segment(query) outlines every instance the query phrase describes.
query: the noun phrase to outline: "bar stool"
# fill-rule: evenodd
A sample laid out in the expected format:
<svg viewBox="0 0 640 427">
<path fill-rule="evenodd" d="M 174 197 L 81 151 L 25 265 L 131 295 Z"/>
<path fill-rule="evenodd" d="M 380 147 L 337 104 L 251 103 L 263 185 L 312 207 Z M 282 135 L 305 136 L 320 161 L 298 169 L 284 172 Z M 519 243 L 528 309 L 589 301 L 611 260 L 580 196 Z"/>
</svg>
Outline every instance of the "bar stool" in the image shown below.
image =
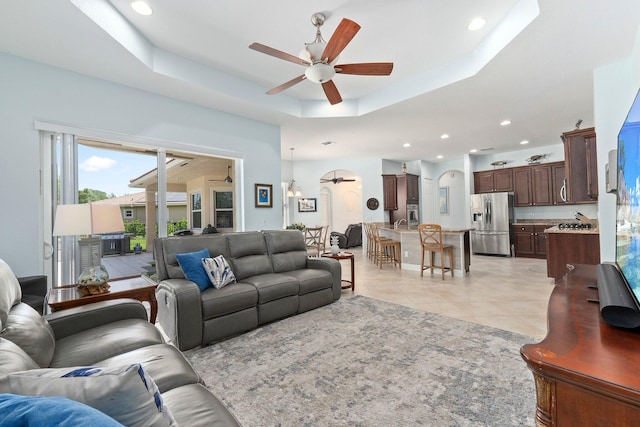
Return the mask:
<svg viewBox="0 0 640 427">
<path fill-rule="evenodd" d="M 402 265 L 401 258 L 401 243 L 398 241 L 380 236 L 378 228 L 376 224 L 372 224 L 373 232 L 377 247 L 377 249 L 374 262 L 382 268 L 383 264 L 390 264 L 397 265 L 400 269 Z"/>
<path fill-rule="evenodd" d="M 439 224 L 418 224 L 418 231 L 422 248 L 421 271 L 421 277 L 423 277 L 423 273 L 425 269 L 430 269 L 431 274 L 433 274 L 433 268 L 441 268 L 442 279 L 444 281 L 445 271 L 450 271 L 452 277 L 454 276 L 453 263 L 453 245 L 443 245 L 442 228 Z M 441 265 L 434 265 L 434 256 L 436 252 L 440 253 L 441 261 Z M 425 266 L 425 252 L 429 252 L 429 265 Z M 449 267 L 445 267 L 445 254 L 448 254 L 449 260 Z"/>
</svg>

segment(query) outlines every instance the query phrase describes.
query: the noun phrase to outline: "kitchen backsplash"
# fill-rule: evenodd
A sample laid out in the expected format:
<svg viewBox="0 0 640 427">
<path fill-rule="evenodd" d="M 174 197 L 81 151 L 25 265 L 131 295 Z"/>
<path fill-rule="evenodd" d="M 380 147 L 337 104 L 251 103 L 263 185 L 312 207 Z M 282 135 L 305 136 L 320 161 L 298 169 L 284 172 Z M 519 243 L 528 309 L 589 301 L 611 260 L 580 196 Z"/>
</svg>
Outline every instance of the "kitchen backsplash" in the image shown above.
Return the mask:
<svg viewBox="0 0 640 427">
<path fill-rule="evenodd" d="M 597 203 L 592 204 L 583 204 L 556 206 L 526 207 L 515 207 L 514 210 L 515 221 L 521 220 L 542 219 L 565 219 L 575 221 L 575 216 L 578 211 L 585 216 L 591 219 L 597 220 Z"/>
</svg>

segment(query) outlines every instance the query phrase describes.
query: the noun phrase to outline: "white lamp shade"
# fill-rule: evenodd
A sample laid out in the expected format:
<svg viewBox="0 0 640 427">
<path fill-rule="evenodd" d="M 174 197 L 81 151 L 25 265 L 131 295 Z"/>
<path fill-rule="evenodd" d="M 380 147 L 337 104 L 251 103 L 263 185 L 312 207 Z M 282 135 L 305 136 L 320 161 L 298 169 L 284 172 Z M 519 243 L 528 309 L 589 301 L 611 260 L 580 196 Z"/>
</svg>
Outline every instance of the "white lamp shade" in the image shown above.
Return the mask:
<svg viewBox="0 0 640 427">
<path fill-rule="evenodd" d="M 56 213 L 53 231 L 53 236 L 67 236 L 91 234 L 91 223 L 90 204 L 69 204 L 67 205 L 58 205 L 56 209 Z"/>
<path fill-rule="evenodd" d="M 117 232 L 123 232 L 125 229 L 120 208 L 119 205 L 109 204 L 91 203 L 92 234 L 99 234 Z"/>
<path fill-rule="evenodd" d="M 85 235 L 98 234 L 124 231 L 124 225 L 120 209 L 118 205 L 94 203 L 88 204 L 78 204 L 58 205 L 56 209 L 56 215 L 54 224 L 53 235 L 58 236 Z"/>
</svg>

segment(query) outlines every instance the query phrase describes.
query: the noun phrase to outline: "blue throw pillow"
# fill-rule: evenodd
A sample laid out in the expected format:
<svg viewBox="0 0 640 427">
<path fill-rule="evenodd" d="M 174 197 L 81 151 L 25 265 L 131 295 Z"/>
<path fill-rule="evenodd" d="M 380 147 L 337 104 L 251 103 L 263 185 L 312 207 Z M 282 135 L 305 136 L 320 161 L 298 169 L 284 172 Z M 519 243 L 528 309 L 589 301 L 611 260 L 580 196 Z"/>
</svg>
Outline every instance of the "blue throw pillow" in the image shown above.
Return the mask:
<svg viewBox="0 0 640 427">
<path fill-rule="evenodd" d="M 200 251 L 188 253 L 177 254 L 175 255 L 182 270 L 186 278 L 196 283 L 200 290 L 203 291 L 212 286 L 204 267 L 202 261 L 203 258 L 210 258 L 209 250 L 206 248 Z"/>
<path fill-rule="evenodd" d="M 62 397 L 26 396 L 21 396 L 13 394 L 0 394 L 0 425 L 7 427 L 42 426 L 72 427 L 85 425 L 95 427 L 122 427 L 123 425 L 100 411 L 82 403 Z"/>
</svg>

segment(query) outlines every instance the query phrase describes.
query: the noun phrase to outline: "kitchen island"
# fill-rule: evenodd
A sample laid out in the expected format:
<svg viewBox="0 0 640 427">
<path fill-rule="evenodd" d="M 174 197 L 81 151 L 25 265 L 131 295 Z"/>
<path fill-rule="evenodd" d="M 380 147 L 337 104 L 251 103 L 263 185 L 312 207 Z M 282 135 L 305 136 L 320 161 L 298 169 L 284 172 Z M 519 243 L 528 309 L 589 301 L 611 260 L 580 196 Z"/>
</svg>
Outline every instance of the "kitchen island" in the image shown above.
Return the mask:
<svg viewBox="0 0 640 427">
<path fill-rule="evenodd" d="M 402 268 L 410 270 L 420 271 L 422 251 L 417 226 L 410 226 L 402 225 L 395 228 L 390 224 L 379 224 L 378 229 L 381 237 L 387 237 L 401 242 L 402 260 Z M 468 275 L 470 267 L 471 256 L 470 243 L 470 234 L 471 228 L 464 228 L 456 229 L 450 228 L 448 229 L 443 229 L 443 236 L 444 244 L 448 244 L 453 246 L 453 259 L 454 275 L 461 276 Z M 440 264 L 440 254 L 435 254 L 436 264 Z"/>
</svg>

